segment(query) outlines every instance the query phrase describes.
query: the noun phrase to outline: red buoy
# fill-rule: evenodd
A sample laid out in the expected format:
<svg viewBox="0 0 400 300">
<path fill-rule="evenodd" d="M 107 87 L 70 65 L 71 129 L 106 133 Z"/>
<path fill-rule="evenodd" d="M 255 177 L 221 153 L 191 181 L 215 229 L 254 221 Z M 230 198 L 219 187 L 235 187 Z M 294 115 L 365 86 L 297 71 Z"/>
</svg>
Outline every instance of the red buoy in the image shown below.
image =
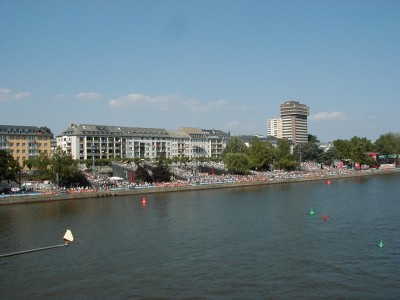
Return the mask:
<svg viewBox="0 0 400 300">
<path fill-rule="evenodd" d="M 331 184 L 331 180 L 328 180 L 327 183 L 329 186 Z"/>
<path fill-rule="evenodd" d="M 328 218 L 327 215 L 323 215 L 323 220 L 326 221 L 327 221 Z"/>
<path fill-rule="evenodd" d="M 142 205 L 145 206 L 147 202 L 146 197 L 143 197 L 142 200 Z"/>
</svg>

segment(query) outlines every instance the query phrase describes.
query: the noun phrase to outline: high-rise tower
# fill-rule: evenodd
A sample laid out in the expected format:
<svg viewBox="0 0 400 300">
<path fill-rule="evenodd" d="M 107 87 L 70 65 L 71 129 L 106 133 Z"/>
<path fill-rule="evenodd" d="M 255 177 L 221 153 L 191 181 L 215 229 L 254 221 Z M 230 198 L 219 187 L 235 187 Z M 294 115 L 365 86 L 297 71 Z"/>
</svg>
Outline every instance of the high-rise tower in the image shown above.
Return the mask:
<svg viewBox="0 0 400 300">
<path fill-rule="evenodd" d="M 309 114 L 309 108 L 308 106 L 295 101 L 287 101 L 280 105 L 281 112 L 282 126 L 282 138 L 290 140 L 295 144 L 300 144 L 308 142 L 308 138 L 307 117 Z"/>
</svg>

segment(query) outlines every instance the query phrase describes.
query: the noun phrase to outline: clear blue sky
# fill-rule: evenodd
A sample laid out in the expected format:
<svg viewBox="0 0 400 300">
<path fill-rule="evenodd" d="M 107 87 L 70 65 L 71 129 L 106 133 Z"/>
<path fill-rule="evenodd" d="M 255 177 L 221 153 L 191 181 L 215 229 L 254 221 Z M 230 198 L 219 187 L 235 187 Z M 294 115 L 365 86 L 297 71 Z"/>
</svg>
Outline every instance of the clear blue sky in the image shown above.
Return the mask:
<svg viewBox="0 0 400 300">
<path fill-rule="evenodd" d="M 92 123 L 96 124 L 177 129 L 181 126 L 219 129 L 235 135 L 250 134 L 266 134 L 267 119 L 280 116 L 280 104 L 290 99 L 310 106 L 309 132 L 324 142 L 356 136 L 375 140 L 382 134 L 400 131 L 400 0 L 360 1 L 316 1 L 298 0 L 254 1 L 190 0 L 186 1 L 152 0 L 145 1 L 33 0 L 0 0 L 0 124 L 44 126 L 50 127 L 55 134 L 59 134 L 72 123 Z"/>
</svg>

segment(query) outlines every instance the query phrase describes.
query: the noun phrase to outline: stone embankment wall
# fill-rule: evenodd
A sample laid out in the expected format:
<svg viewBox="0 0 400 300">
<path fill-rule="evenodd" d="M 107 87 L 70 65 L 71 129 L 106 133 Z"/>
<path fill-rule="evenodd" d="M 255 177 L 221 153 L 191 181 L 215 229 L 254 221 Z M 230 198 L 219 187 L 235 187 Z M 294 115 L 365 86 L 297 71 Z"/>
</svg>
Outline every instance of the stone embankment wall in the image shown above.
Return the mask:
<svg viewBox="0 0 400 300">
<path fill-rule="evenodd" d="M 276 181 L 271 180 L 267 181 L 254 181 L 235 183 L 224 183 L 216 184 L 180 186 L 158 187 L 145 188 L 126 190 L 102 190 L 90 192 L 86 192 L 67 194 L 34 195 L 19 196 L 0 197 L 0 205 L 9 204 L 18 204 L 38 202 L 63 201 L 68 200 L 75 200 L 91 198 L 100 198 L 120 196 L 131 195 L 139 195 L 141 196 L 153 193 L 178 192 L 180 191 L 203 190 L 222 188 L 233 188 L 264 185 L 271 184 L 283 184 L 310 181 L 315 181 L 351 178 L 354 177 L 370 176 L 382 174 L 392 173 L 397 171 L 387 172 L 364 173 L 344 175 L 338 175 L 319 177 L 295 178 Z"/>
</svg>

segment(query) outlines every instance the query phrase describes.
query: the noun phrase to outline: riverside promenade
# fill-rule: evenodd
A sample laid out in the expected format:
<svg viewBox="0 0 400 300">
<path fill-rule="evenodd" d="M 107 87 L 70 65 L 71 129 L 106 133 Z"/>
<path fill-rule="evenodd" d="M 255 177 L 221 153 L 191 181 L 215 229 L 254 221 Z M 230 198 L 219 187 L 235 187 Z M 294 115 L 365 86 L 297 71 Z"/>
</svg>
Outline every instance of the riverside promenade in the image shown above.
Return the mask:
<svg viewBox="0 0 400 300">
<path fill-rule="evenodd" d="M 400 168 L 393 170 L 379 170 L 355 171 L 346 173 L 336 174 L 331 173 L 305 176 L 290 176 L 290 172 L 287 173 L 288 176 L 280 177 L 272 179 L 267 177 L 261 177 L 256 175 L 246 176 L 239 180 L 224 181 L 223 179 L 207 183 L 197 183 L 191 184 L 179 182 L 163 183 L 155 185 L 140 186 L 133 188 L 118 188 L 106 190 L 101 189 L 97 190 L 90 189 L 88 190 L 79 190 L 64 192 L 54 191 L 50 193 L 32 193 L 13 195 L 0 195 L 0 205 L 21 204 L 39 202 L 47 202 L 71 200 L 78 200 L 92 198 L 101 198 L 132 195 L 139 195 L 144 197 L 149 194 L 156 193 L 176 192 L 187 191 L 245 187 L 278 184 L 287 184 L 311 181 L 323 181 L 379 175 L 393 173 L 400 173 Z M 215 179 L 220 176 L 214 176 Z"/>
</svg>

